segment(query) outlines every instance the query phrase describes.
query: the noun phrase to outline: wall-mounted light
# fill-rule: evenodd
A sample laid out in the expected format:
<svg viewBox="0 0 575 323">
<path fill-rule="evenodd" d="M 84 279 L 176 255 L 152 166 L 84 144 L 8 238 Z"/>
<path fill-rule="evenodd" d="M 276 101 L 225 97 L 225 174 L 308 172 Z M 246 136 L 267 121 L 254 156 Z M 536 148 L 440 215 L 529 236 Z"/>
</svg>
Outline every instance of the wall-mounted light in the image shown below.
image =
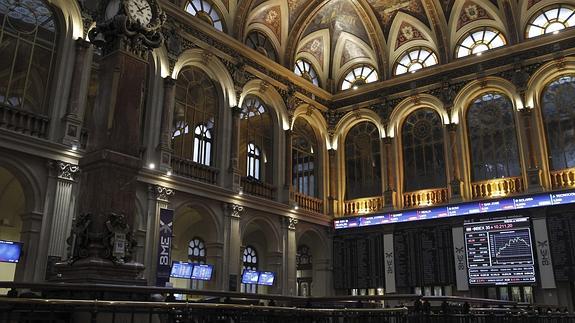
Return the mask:
<svg viewBox="0 0 575 323">
<path fill-rule="evenodd" d="M 153 163 L 149 163 L 148 168 L 152 170 L 154 170 L 156 167 L 157 166 Z"/>
</svg>

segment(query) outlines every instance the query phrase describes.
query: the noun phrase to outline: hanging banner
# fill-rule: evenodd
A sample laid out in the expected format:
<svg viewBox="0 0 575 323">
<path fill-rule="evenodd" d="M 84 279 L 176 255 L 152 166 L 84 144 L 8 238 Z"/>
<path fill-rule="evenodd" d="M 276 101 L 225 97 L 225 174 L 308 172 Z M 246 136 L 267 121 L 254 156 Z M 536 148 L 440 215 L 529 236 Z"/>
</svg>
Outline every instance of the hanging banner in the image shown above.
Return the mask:
<svg viewBox="0 0 575 323">
<path fill-rule="evenodd" d="M 456 277 L 456 285 L 458 291 L 469 291 L 468 276 L 466 258 L 466 253 L 463 227 L 452 227 L 452 236 L 453 242 L 455 267 Z"/>
<path fill-rule="evenodd" d="M 384 242 L 384 261 L 385 267 L 384 265 L 385 271 L 385 293 L 395 293 L 396 291 L 395 269 L 394 256 L 394 247 L 393 234 L 384 234 L 383 240 Z"/>
<path fill-rule="evenodd" d="M 156 280 L 156 286 L 164 287 L 169 280 L 171 269 L 171 245 L 173 234 L 173 224 L 174 210 L 161 208 L 160 211 L 158 249 L 158 256 Z"/>
<path fill-rule="evenodd" d="M 544 289 L 549 289 L 556 288 L 550 248 L 549 243 L 546 219 L 544 218 L 534 218 L 532 221 L 537 254 L 538 265 L 540 276 L 541 287 Z"/>
</svg>

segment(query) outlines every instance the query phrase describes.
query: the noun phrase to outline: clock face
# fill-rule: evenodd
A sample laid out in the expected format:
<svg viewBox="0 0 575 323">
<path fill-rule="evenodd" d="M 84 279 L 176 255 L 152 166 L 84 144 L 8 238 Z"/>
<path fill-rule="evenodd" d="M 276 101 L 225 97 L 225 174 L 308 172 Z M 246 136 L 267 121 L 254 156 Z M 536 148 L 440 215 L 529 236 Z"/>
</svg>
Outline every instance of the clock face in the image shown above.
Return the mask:
<svg viewBox="0 0 575 323">
<path fill-rule="evenodd" d="M 151 21 L 153 16 L 152 9 L 150 3 L 146 0 L 129 0 L 127 3 L 126 10 L 128 15 L 132 20 L 137 21 L 143 26 L 147 26 Z"/>
</svg>

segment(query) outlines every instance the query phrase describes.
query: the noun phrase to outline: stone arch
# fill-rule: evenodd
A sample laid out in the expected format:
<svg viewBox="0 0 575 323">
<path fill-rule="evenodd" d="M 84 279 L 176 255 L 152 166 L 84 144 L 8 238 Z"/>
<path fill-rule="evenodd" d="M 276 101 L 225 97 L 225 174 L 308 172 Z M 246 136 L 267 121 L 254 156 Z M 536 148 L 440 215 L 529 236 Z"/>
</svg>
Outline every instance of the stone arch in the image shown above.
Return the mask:
<svg viewBox="0 0 575 323">
<path fill-rule="evenodd" d="M 407 98 L 403 100 L 394 108 L 392 113 L 390 116 L 390 121 L 387 127 L 387 137 L 394 137 L 398 134 L 403 122 L 406 117 L 416 110 L 423 108 L 430 108 L 438 113 L 442 120 L 443 124 L 449 124 L 451 120 L 440 99 L 432 95 L 426 94 L 419 94 Z"/>
</svg>

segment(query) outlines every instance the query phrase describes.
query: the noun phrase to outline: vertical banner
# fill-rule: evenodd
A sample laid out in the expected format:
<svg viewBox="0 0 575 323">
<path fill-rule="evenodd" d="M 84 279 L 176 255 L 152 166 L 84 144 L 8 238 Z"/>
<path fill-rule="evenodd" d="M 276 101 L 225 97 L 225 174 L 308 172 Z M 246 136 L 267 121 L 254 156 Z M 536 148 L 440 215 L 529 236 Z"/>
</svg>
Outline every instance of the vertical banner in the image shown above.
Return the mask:
<svg viewBox="0 0 575 323">
<path fill-rule="evenodd" d="M 161 208 L 160 211 L 158 249 L 158 256 L 156 276 L 156 286 L 164 287 L 169 280 L 171 269 L 171 245 L 173 234 L 173 222 L 174 210 Z"/>
<path fill-rule="evenodd" d="M 464 237 L 464 232 L 463 227 L 452 227 L 452 236 L 453 242 L 456 279 L 457 291 L 469 291 L 468 276 L 466 258 L 466 251 Z"/>
<path fill-rule="evenodd" d="M 556 288 L 554 274 L 551 257 L 548 235 L 546 220 L 545 218 L 534 218 L 532 221 L 535 241 L 535 245 L 537 252 L 537 257 L 540 276 L 541 286 L 544 289 L 551 289 Z"/>
<path fill-rule="evenodd" d="M 384 261 L 385 267 L 384 265 L 385 271 L 385 293 L 395 293 L 396 291 L 395 271 L 394 256 L 394 247 L 393 234 L 389 233 L 384 235 L 383 239 L 384 245 Z"/>
</svg>

